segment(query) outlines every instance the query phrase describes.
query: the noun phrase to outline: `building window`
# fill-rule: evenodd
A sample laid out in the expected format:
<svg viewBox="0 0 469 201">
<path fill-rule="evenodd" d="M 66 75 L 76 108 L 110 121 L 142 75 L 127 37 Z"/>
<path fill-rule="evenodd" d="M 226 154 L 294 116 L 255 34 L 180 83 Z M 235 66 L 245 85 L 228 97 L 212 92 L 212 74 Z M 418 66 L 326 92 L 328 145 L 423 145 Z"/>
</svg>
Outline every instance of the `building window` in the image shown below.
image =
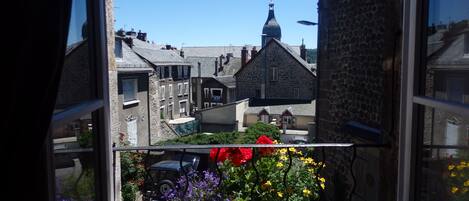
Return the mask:
<svg viewBox="0 0 469 201">
<path fill-rule="evenodd" d="M 122 49 L 122 39 L 118 38 L 116 38 L 115 41 L 115 47 L 114 51 L 115 57 L 121 59 L 123 58 Z"/>
<path fill-rule="evenodd" d="M 169 91 L 169 97 L 172 98 L 173 96 L 173 92 L 174 94 L 173 89 L 173 88 L 172 84 L 170 84 L 168 89 Z"/>
<path fill-rule="evenodd" d="M 183 94 L 183 84 L 182 83 L 178 83 L 178 96 L 182 96 Z"/>
<path fill-rule="evenodd" d="M 204 96 L 207 100 L 209 97 L 209 88 L 204 88 Z"/>
<path fill-rule="evenodd" d="M 160 89 L 160 94 L 161 100 L 165 100 L 165 86 L 161 86 Z"/>
<path fill-rule="evenodd" d="M 131 146 L 137 146 L 138 144 L 138 139 L 137 132 L 138 134 L 137 127 L 137 118 L 132 118 L 127 121 L 127 139 Z"/>
<path fill-rule="evenodd" d="M 211 89 L 211 102 L 221 102 L 222 100 L 222 93 L 223 89 L 219 88 L 213 88 L 215 89 Z"/>
<path fill-rule="evenodd" d="M 469 32 L 468 30 L 465 34 L 464 39 L 464 57 L 467 57 L 465 58 L 469 57 Z"/>
<path fill-rule="evenodd" d="M 185 116 L 186 112 L 186 108 L 187 102 L 185 101 L 180 101 L 179 106 L 179 112 L 180 114 L 184 114 Z"/>
<path fill-rule="evenodd" d="M 188 94 L 189 92 L 189 84 L 190 83 L 186 82 L 184 84 L 184 94 Z"/>
<path fill-rule="evenodd" d="M 293 91 L 294 95 L 293 93 L 293 97 L 298 98 L 300 97 L 300 89 L 298 88 L 294 88 Z"/>
<path fill-rule="evenodd" d="M 124 99 L 124 102 L 127 102 L 137 100 L 137 79 L 123 79 L 122 82 L 122 87 Z"/>
<path fill-rule="evenodd" d="M 178 79 L 182 79 L 183 77 L 183 66 L 177 66 L 177 77 Z"/>
<path fill-rule="evenodd" d="M 210 104 L 208 103 L 210 102 L 204 102 L 204 108 L 208 108 Z"/>
<path fill-rule="evenodd" d="M 168 66 L 164 66 L 163 69 L 164 67 L 164 78 L 170 78 L 170 68 L 172 67 Z"/>
<path fill-rule="evenodd" d="M 273 67 L 272 69 L 271 67 L 271 74 L 272 72 L 271 77 L 271 81 L 278 81 L 278 69 L 277 67 Z"/>
</svg>

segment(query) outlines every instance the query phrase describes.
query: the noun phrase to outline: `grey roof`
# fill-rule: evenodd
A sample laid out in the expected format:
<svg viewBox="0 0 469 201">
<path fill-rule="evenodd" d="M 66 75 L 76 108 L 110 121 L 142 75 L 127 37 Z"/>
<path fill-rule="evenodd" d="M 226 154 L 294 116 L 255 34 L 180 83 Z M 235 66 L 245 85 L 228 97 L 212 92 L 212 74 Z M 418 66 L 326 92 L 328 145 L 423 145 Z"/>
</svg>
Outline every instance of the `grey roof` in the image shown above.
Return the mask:
<svg viewBox="0 0 469 201">
<path fill-rule="evenodd" d="M 303 59 L 301 57 L 295 50 L 295 49 L 284 43 L 274 38 L 268 42 L 265 47 L 260 50 L 259 49 L 259 53 L 269 46 L 274 43 L 277 43 L 283 49 L 288 53 L 296 60 L 300 63 L 302 67 L 303 67 L 314 76 L 316 76 L 316 74 L 312 69 L 313 66 L 308 63 Z M 244 68 L 248 66 L 249 66 L 250 62 L 243 67 Z M 242 69 L 241 67 L 235 74 L 241 71 Z"/>
<path fill-rule="evenodd" d="M 235 88 L 236 86 L 236 80 L 233 75 L 230 75 L 226 76 L 220 76 L 214 77 L 214 79 L 226 86 L 228 88 Z"/>
<path fill-rule="evenodd" d="M 293 116 L 315 116 L 316 110 L 316 101 L 314 100 L 310 102 L 312 103 L 306 104 L 296 104 L 280 105 L 264 106 L 260 106 L 250 107 L 246 110 L 245 114 L 258 114 L 263 110 L 265 109 L 269 114 L 274 115 L 280 115 L 287 110 L 289 110 Z"/>
<path fill-rule="evenodd" d="M 431 55 L 427 63 L 430 67 L 435 68 L 452 68 L 454 67 L 459 68 L 463 68 L 467 69 L 469 62 L 469 56 L 464 55 L 464 46 L 465 40 L 464 32 L 454 34 L 456 35 L 450 39 L 449 39 L 441 38 L 443 45 Z M 469 24 L 467 29 L 469 30 Z"/>
<path fill-rule="evenodd" d="M 190 63 L 180 56 L 178 52 L 174 50 L 165 50 L 159 49 L 157 45 L 151 44 L 135 39 L 133 40 L 133 46 L 134 44 L 133 50 L 139 55 L 155 65 L 159 66 L 164 65 L 190 65 Z"/>
<path fill-rule="evenodd" d="M 139 57 L 127 44 L 123 42 L 122 45 L 122 58 L 115 58 L 117 70 L 121 72 L 144 71 L 149 71 L 153 70 L 150 66 Z"/>
<path fill-rule="evenodd" d="M 189 47 L 185 47 L 183 48 L 184 54 L 186 57 L 218 57 L 222 54 L 226 56 L 228 52 L 229 53 L 232 53 L 234 57 L 240 58 L 241 56 L 241 51 L 244 46 L 234 46 L 228 45 L 230 46 L 209 46 Z M 298 54 L 300 54 L 300 46 L 290 46 L 291 49 Z M 250 55 L 250 51 L 254 46 L 250 45 L 246 45 L 246 46 L 249 51 L 248 50 L 248 55 Z M 259 46 L 255 46 L 258 51 L 262 48 Z"/>
<path fill-rule="evenodd" d="M 192 57 L 187 57 L 186 60 L 192 64 L 193 68 L 191 71 L 191 77 L 197 77 L 198 75 L 198 64 L 200 61 L 201 71 L 201 77 L 213 77 L 215 72 L 215 62 L 217 59 L 217 57 L 194 57 L 190 56 Z M 219 72 L 218 73 L 219 76 L 234 75 L 241 67 L 241 59 L 236 57 L 232 57 L 231 59 L 230 57 L 230 62 L 226 64 L 224 64 L 226 60 L 223 61 L 223 70 Z"/>
</svg>

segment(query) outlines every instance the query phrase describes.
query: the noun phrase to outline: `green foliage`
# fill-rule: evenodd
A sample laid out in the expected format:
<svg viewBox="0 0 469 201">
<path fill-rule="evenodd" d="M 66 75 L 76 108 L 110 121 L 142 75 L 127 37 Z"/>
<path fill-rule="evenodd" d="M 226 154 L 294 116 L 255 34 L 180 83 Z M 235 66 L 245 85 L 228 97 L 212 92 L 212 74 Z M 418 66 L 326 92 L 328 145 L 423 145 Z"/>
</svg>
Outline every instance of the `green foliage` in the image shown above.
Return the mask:
<svg viewBox="0 0 469 201">
<path fill-rule="evenodd" d="M 77 140 L 81 148 L 87 148 L 92 147 L 93 139 L 93 135 L 91 130 L 86 130 L 88 131 L 85 131 L 79 135 L 77 136 Z"/>
<path fill-rule="evenodd" d="M 295 201 L 318 200 L 320 190 L 325 188 L 325 179 L 320 177 L 317 172 L 318 168 L 323 164 L 317 163 L 311 158 L 302 156 L 305 154 L 291 148 L 292 158 L 292 165 L 290 170 L 287 175 L 287 186 L 284 185 L 283 178 L 289 163 L 288 153 L 286 149 L 281 149 L 276 151 L 273 155 L 260 157 L 255 162 L 261 185 L 258 185 L 257 174 L 252 166 L 251 161 L 238 167 L 233 165 L 228 159 L 220 166 L 226 177 L 223 181 L 223 194 L 228 196 L 230 200 L 257 200 L 261 201 L 282 200 L 288 196 L 290 200 Z"/>
<path fill-rule="evenodd" d="M 246 131 L 242 136 L 240 140 L 240 143 L 245 144 L 255 144 L 256 140 L 262 135 L 265 135 L 272 139 L 276 140 L 280 140 L 280 131 L 275 125 L 267 124 L 262 122 L 258 122 L 246 129 Z"/>
<path fill-rule="evenodd" d="M 126 183 L 122 185 L 121 193 L 122 191 L 122 197 L 124 201 L 132 201 L 136 200 L 136 194 L 138 191 L 138 186 L 136 184 L 132 183 Z"/>
<path fill-rule="evenodd" d="M 143 163 L 143 154 L 134 152 L 121 152 L 121 177 L 123 185 L 122 186 L 122 194 L 124 201 L 135 201 L 135 194 L 138 190 L 143 188 L 145 171 Z"/>
<path fill-rule="evenodd" d="M 62 187 L 63 191 L 63 197 L 68 198 L 74 200 L 78 200 L 89 201 L 94 200 L 95 195 L 94 192 L 94 178 L 93 169 L 84 169 L 82 174 L 81 177 L 79 175 L 73 174 L 70 175 L 66 178 L 65 179 Z"/>
<path fill-rule="evenodd" d="M 316 63 L 317 61 L 317 49 L 307 49 L 307 62 L 310 63 Z"/>
<path fill-rule="evenodd" d="M 164 145 L 185 144 L 194 144 L 198 145 L 213 144 L 232 144 L 238 138 L 240 134 L 237 132 L 219 132 L 221 133 L 216 133 L 208 135 L 206 134 L 195 134 L 178 138 L 165 141 L 158 143 L 159 144 Z"/>
</svg>

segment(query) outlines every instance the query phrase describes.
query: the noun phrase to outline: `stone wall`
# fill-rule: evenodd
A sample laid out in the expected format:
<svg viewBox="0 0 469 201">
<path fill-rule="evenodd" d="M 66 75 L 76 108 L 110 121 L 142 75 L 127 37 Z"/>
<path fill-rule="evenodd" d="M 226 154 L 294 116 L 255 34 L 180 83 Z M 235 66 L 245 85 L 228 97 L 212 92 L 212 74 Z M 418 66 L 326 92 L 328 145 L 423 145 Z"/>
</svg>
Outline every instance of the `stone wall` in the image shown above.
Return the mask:
<svg viewBox="0 0 469 201">
<path fill-rule="evenodd" d="M 264 66 L 267 66 L 266 87 L 266 98 L 271 99 L 300 99 L 311 100 L 315 98 L 316 80 L 312 73 L 304 67 L 277 43 L 272 41 L 265 47 L 244 67 L 235 75 L 236 79 L 236 96 L 237 100 L 248 98 L 256 97 L 256 90 L 261 91 L 261 86 L 264 82 Z M 278 71 L 278 81 L 271 81 L 272 68 L 276 67 Z M 294 92 L 294 88 L 299 88 L 299 97 L 295 96 Z"/>
<path fill-rule="evenodd" d="M 399 92 L 400 46 L 401 42 L 400 33 L 401 12 L 400 1 L 386 0 L 319 0 L 318 80 L 317 127 L 318 140 L 324 142 L 350 142 L 371 144 L 384 143 L 389 144 L 390 148 L 376 148 L 358 149 L 357 154 L 357 159 L 353 168 L 357 183 L 356 190 L 352 200 L 395 200 L 397 181 L 397 151 Z M 327 185 L 326 200 L 343 200 L 347 198 L 352 187 L 352 179 L 350 171 L 351 149 L 326 149 L 326 161 L 327 167 L 324 173 L 328 181 Z M 380 141 L 372 141 L 358 137 L 351 132 L 344 131 L 344 125 L 350 121 L 355 121 L 379 130 L 384 140 Z"/>
</svg>

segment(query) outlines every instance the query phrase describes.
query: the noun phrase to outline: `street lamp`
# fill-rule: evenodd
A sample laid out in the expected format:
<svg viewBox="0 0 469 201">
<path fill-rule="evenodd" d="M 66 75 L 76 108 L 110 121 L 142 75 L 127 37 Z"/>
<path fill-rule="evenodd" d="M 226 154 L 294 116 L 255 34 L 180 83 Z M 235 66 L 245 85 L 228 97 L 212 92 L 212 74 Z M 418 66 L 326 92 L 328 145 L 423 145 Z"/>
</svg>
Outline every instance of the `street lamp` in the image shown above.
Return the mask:
<svg viewBox="0 0 469 201">
<path fill-rule="evenodd" d="M 318 25 L 318 23 L 304 20 L 299 20 L 301 21 L 297 21 L 297 23 L 305 25 L 310 26 Z"/>
</svg>

